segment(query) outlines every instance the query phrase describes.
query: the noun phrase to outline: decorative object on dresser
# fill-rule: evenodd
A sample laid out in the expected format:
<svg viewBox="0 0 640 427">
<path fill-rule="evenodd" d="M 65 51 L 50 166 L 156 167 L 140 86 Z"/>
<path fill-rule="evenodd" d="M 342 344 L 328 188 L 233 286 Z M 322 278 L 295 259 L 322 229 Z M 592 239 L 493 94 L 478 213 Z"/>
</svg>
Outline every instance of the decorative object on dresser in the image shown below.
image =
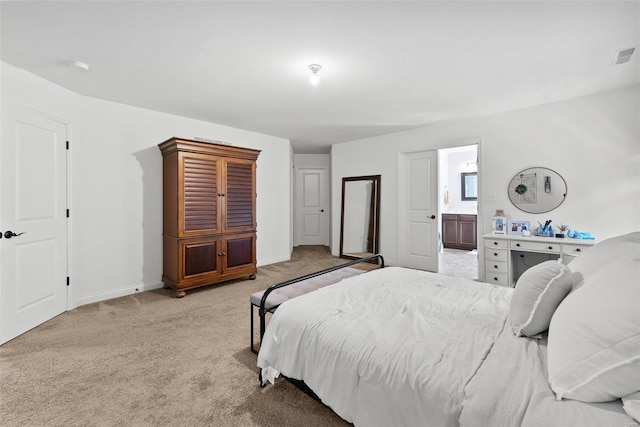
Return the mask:
<svg viewBox="0 0 640 427">
<path fill-rule="evenodd" d="M 523 231 L 530 231 L 530 221 L 511 220 L 510 222 L 509 220 L 509 224 L 508 231 L 509 229 L 509 234 L 522 235 L 523 235 Z"/>
<path fill-rule="evenodd" d="M 260 151 L 252 149 L 196 141 L 174 137 L 158 145 L 163 155 L 163 277 L 164 287 L 174 289 L 178 298 L 185 296 L 185 290 L 245 276 L 254 279 L 257 272 L 256 261 L 256 161 Z"/>
<path fill-rule="evenodd" d="M 558 226 L 558 229 L 555 235 L 556 238 L 564 238 L 569 228 L 569 226 L 565 224 L 562 224 Z"/>
<path fill-rule="evenodd" d="M 498 216 L 498 215 L 493 217 L 492 231 L 495 233 L 500 234 L 505 234 L 507 229 L 507 217 L 505 216 Z"/>
<path fill-rule="evenodd" d="M 567 257 L 575 257 L 581 254 L 594 245 L 594 240 L 572 239 L 558 239 L 551 237 L 532 236 L 528 237 L 506 234 L 488 233 L 483 236 L 484 244 L 485 272 L 485 282 L 514 287 L 519 277 L 528 267 L 552 259 L 563 259 Z"/>
<path fill-rule="evenodd" d="M 477 226 L 476 215 L 468 214 L 442 214 L 443 240 L 443 245 L 445 248 L 469 250 L 477 249 Z"/>
</svg>

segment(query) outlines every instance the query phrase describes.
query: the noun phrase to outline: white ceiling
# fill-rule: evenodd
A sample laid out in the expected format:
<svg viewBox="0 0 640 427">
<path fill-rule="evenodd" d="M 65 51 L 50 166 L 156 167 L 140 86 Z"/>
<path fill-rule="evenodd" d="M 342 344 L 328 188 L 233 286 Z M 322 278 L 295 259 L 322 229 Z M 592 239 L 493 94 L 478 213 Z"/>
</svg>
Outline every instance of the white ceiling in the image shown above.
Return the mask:
<svg viewBox="0 0 640 427">
<path fill-rule="evenodd" d="M 127 2 L 1 1 L 1 59 L 80 94 L 291 139 L 295 153 L 326 153 L 330 144 L 410 129 L 444 119 L 491 113 L 576 97 L 640 83 L 639 51 L 627 65 L 611 66 L 616 50 L 640 45 L 640 1 L 485 1 L 326 1 L 322 2 L 300 1 L 133 1 Z M 314 87 L 308 83 L 308 64 L 321 63 L 320 84 Z M 72 59 L 89 63 L 91 71 L 85 74 L 67 66 Z"/>
</svg>

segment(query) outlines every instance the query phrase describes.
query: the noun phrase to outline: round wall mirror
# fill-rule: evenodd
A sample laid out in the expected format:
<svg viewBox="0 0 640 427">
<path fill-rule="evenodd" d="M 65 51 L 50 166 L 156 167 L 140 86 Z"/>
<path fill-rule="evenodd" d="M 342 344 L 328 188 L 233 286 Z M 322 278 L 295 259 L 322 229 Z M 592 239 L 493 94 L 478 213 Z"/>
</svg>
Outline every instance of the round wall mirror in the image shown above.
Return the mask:
<svg viewBox="0 0 640 427">
<path fill-rule="evenodd" d="M 561 175 L 551 169 L 540 167 L 534 167 L 523 170 L 515 175 L 510 182 L 508 188 L 508 196 L 512 203 L 519 209 L 525 212 L 532 213 L 543 213 L 548 212 L 558 207 L 565 200 L 567 192 L 567 186 L 565 181 Z"/>
</svg>

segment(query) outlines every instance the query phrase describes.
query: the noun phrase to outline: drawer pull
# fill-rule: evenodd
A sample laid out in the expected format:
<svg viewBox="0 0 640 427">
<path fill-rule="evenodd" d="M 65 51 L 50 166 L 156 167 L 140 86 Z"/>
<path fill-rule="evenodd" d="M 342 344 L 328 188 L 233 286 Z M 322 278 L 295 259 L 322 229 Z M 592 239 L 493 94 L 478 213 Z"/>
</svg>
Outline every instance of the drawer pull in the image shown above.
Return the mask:
<svg viewBox="0 0 640 427">
<path fill-rule="evenodd" d="M 498 254 L 499 253 L 494 253 L 494 257 L 495 255 L 497 258 Z"/>
<path fill-rule="evenodd" d="M 497 246 L 498 244 L 499 243 L 494 241 L 493 244 Z"/>
<path fill-rule="evenodd" d="M 498 278 L 496 277 L 494 277 L 494 281 L 498 281 Z"/>
<path fill-rule="evenodd" d="M 518 243 L 516 243 L 516 246 L 518 247 L 522 246 Z"/>
<path fill-rule="evenodd" d="M 581 252 L 581 249 L 580 248 L 576 248 L 576 252 Z"/>
<path fill-rule="evenodd" d="M 498 269 L 498 266 L 496 265 L 493 266 L 495 267 L 493 268 Z"/>
<path fill-rule="evenodd" d="M 548 246 L 548 249 L 551 250 L 554 248 L 552 246 Z"/>
</svg>

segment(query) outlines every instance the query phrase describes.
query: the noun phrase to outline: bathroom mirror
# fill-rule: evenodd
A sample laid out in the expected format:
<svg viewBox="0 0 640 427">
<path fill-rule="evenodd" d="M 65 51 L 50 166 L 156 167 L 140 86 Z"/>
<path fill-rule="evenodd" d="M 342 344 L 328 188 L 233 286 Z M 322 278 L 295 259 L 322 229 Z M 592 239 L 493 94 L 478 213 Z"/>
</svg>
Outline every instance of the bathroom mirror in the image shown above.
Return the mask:
<svg viewBox="0 0 640 427">
<path fill-rule="evenodd" d="M 349 177 L 342 178 L 342 200 L 340 246 L 340 256 L 344 258 L 356 259 L 376 254 L 379 249 L 379 221 L 380 199 L 380 174 L 371 176 Z"/>
<path fill-rule="evenodd" d="M 466 172 L 461 174 L 461 201 L 477 201 L 477 172 Z"/>
<path fill-rule="evenodd" d="M 533 167 L 521 171 L 514 176 L 510 182 L 508 188 L 508 196 L 512 203 L 519 209 L 525 212 L 537 214 L 548 212 L 558 207 L 565 200 L 567 192 L 567 186 L 565 181 L 561 175 L 551 169 L 540 167 Z"/>
</svg>

